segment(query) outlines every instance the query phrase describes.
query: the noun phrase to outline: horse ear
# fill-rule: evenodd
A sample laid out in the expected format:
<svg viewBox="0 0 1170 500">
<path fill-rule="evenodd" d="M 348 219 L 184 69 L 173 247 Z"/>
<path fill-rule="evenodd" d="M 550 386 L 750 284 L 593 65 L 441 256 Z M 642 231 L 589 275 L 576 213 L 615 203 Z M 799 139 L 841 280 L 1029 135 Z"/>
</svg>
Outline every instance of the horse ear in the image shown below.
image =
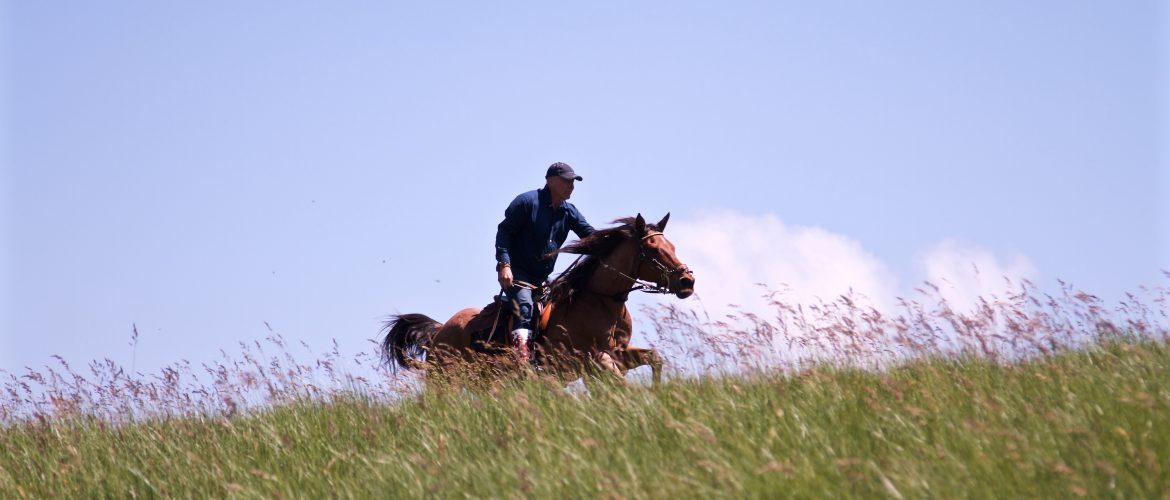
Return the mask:
<svg viewBox="0 0 1170 500">
<path fill-rule="evenodd" d="M 656 224 L 658 231 L 663 232 L 665 231 L 665 228 L 670 217 L 670 213 L 669 212 Z"/>
<path fill-rule="evenodd" d="M 635 220 L 635 231 L 636 235 L 640 236 L 645 234 L 646 226 L 645 220 L 642 215 L 638 213 Z"/>
</svg>

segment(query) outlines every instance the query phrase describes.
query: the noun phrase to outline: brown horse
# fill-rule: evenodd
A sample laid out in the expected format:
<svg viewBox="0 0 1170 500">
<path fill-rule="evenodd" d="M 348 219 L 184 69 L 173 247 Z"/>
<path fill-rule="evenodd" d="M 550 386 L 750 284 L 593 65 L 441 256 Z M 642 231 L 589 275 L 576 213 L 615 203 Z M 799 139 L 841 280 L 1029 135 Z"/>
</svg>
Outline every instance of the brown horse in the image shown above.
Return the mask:
<svg viewBox="0 0 1170 500">
<path fill-rule="evenodd" d="M 635 367 L 651 365 L 654 383 L 660 382 L 662 362 L 655 350 L 629 346 L 633 325 L 626 304 L 629 294 L 636 290 L 658 293 L 671 293 L 683 299 L 693 294 L 695 280 L 692 271 L 677 258 L 673 244 L 662 233 L 669 219 L 669 214 L 656 224 L 648 224 L 639 213 L 636 217 L 617 219 L 614 227 L 600 230 L 563 248 L 561 252 L 583 255 L 550 285 L 549 302 L 540 318 L 540 332 L 535 348 L 544 370 L 568 382 L 586 373 L 610 374 L 620 377 Z M 421 314 L 406 314 L 393 317 L 385 324 L 386 335 L 381 343 L 384 361 L 392 367 L 425 368 L 428 374 L 474 363 L 482 357 L 472 347 L 472 334 L 466 326 L 482 311 L 476 307 L 458 311 L 444 324 Z M 494 361 L 506 361 L 516 359 L 508 352 Z"/>
</svg>

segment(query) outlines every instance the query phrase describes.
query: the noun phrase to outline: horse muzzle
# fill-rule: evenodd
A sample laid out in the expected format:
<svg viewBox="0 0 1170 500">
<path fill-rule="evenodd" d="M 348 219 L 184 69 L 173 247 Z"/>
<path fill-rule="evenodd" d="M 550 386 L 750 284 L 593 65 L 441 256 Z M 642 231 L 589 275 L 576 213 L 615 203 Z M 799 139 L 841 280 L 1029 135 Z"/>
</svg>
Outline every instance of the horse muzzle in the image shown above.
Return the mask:
<svg viewBox="0 0 1170 500">
<path fill-rule="evenodd" d="M 678 289 L 675 291 L 677 298 L 684 299 L 690 296 L 694 293 L 695 279 L 690 273 L 688 273 L 678 279 Z"/>
</svg>

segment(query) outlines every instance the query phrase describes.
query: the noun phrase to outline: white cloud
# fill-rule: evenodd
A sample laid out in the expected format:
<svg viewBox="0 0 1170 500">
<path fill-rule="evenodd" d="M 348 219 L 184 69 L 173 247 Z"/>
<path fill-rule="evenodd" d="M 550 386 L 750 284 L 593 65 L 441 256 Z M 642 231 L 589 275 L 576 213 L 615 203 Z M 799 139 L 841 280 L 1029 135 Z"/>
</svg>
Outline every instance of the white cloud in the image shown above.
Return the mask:
<svg viewBox="0 0 1170 500">
<path fill-rule="evenodd" d="M 884 262 L 850 237 L 818 227 L 789 225 L 773 214 L 750 215 L 722 209 L 689 220 L 677 219 L 670 223 L 668 234 L 677 247 L 680 257 L 697 273 L 697 292 L 708 312 L 715 320 L 734 310 L 727 305 L 735 304 L 743 310 L 769 318 L 775 313 L 763 297 L 765 290 L 756 284 L 763 284 L 773 290 L 783 290 L 784 301 L 805 304 L 834 301 L 851 290 L 864 306 L 872 306 L 886 313 L 894 313 L 897 296 L 915 297 L 911 290 L 899 288 L 899 276 Z M 1037 270 L 1025 255 L 1016 255 L 1003 261 L 989 250 L 976 246 L 961 245 L 953 240 L 944 240 L 920 253 L 916 260 L 920 278 L 939 286 L 942 295 L 955 310 L 962 311 L 976 304 L 979 297 L 1005 296 L 1024 279 L 1035 279 Z M 918 283 L 908 279 L 900 282 L 914 285 Z"/>
<path fill-rule="evenodd" d="M 714 320 L 733 310 L 727 305 L 732 304 L 767 318 L 775 313 L 762 297 L 765 290 L 756 284 L 762 283 L 775 290 L 785 288 L 785 301 L 813 303 L 820 299 L 831 301 L 850 291 L 867 297 L 879 308 L 892 305 L 897 289 L 897 280 L 885 264 L 854 240 L 818 227 L 789 226 L 773 214 L 749 215 L 722 210 L 689 220 L 675 220 L 670 223 L 667 233 L 678 249 L 679 255 L 696 273 L 696 290 Z"/>
<path fill-rule="evenodd" d="M 925 280 L 939 287 L 939 293 L 953 308 L 962 311 L 975 305 L 980 297 L 990 300 L 994 297 L 1005 298 L 1008 294 L 1018 291 L 1021 280 L 1034 280 L 1037 275 L 1036 268 L 1026 256 L 1018 254 L 1003 263 L 990 250 L 972 246 L 963 246 L 952 240 L 945 240 L 925 251 L 919 258 L 919 265 Z"/>
</svg>

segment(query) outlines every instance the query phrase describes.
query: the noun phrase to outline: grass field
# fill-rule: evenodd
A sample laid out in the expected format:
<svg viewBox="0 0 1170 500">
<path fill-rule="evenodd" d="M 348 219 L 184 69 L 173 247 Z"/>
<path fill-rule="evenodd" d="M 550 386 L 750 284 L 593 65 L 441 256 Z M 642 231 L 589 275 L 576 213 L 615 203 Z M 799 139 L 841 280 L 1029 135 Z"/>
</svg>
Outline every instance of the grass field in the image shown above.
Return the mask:
<svg viewBox="0 0 1170 500">
<path fill-rule="evenodd" d="M 658 388 L 611 387 L 578 396 L 537 381 L 515 381 L 481 392 L 433 390 L 389 404 L 373 404 L 357 399 L 324 404 L 305 402 L 232 417 L 205 418 L 181 417 L 118 425 L 88 418 L 24 423 L 0 430 L 0 493 L 3 497 L 178 496 L 349 497 L 353 496 L 730 497 L 756 496 L 1023 497 L 1166 497 L 1170 490 L 1170 353 L 1165 343 L 1115 343 L 1014 365 L 996 365 L 985 360 L 921 361 L 883 374 L 853 370 L 811 370 L 797 376 L 676 380 Z"/>
<path fill-rule="evenodd" d="M 855 319 L 852 333 L 890 331 L 917 342 L 917 354 L 873 370 L 833 362 L 741 369 L 731 375 L 678 374 L 659 387 L 604 384 L 573 392 L 541 379 L 511 380 L 470 391 L 430 387 L 394 398 L 350 391 L 314 392 L 311 384 L 289 385 L 288 371 L 244 352 L 256 370 L 208 370 L 221 375 L 201 393 L 216 404 L 194 402 L 173 373 L 165 372 L 152 384 L 107 374 L 86 385 L 76 376 L 30 374 L 10 377 L 0 433 L 0 497 L 505 497 L 636 498 L 779 497 L 1062 497 L 1170 498 L 1170 343 L 1164 327 L 1133 319 L 1108 324 L 1061 306 L 1062 316 L 1021 316 L 1034 327 L 1024 334 L 1040 351 L 1018 356 L 994 355 L 994 338 L 929 345 L 897 324 L 915 325 L 913 316 L 874 326 Z M 935 311 L 922 332 L 979 327 L 973 317 Z M 750 338 L 794 342 L 796 322 L 780 317 L 780 325 Z M 267 404 L 245 408 L 236 400 L 250 390 L 272 395 Z M 864 343 L 846 335 L 837 347 L 852 353 L 865 351 Z M 656 317 L 663 330 L 678 331 L 681 319 Z M 47 388 L 45 397 L 30 404 L 33 381 Z M 1094 329 L 1079 337 L 1068 333 L 1085 327 Z M 944 353 L 941 344 L 967 347 Z M 1064 345 L 1042 335 L 1062 335 Z"/>
</svg>

